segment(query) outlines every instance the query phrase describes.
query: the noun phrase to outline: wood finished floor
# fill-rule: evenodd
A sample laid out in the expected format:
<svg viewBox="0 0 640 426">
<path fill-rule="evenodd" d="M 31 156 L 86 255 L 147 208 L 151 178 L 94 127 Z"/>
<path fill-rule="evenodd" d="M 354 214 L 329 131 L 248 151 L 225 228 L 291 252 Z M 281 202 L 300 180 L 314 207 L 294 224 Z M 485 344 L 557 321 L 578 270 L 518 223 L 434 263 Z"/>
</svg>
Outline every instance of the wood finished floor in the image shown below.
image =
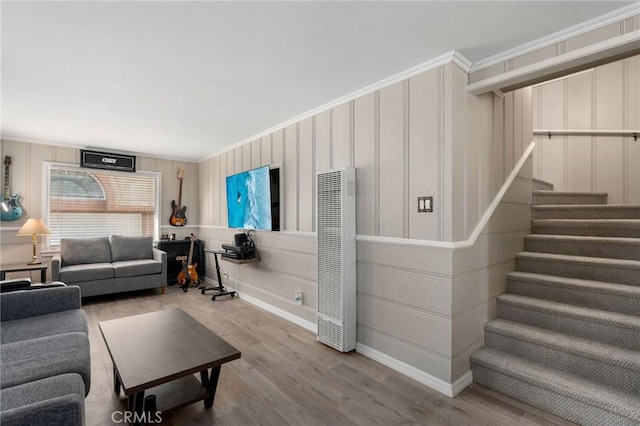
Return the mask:
<svg viewBox="0 0 640 426">
<path fill-rule="evenodd" d="M 164 296 L 157 290 L 115 296 L 85 299 L 82 304 L 88 316 L 92 364 L 92 380 L 90 393 L 86 399 L 86 424 L 90 426 L 113 425 L 112 413 L 126 409 L 126 399 L 122 394 L 118 397 L 113 393 L 112 363 L 98 327 L 100 321 L 176 307 L 180 307 L 242 352 L 242 358 L 223 365 L 213 408 L 207 410 L 201 402 L 165 415 L 162 423 L 166 425 L 462 425 L 567 425 L 571 424 L 557 417 L 480 386 L 473 384 L 452 400 L 413 380 L 357 353 L 342 354 L 316 341 L 315 334 L 237 298 L 222 298 L 214 302 L 193 288 L 186 293 L 175 287 L 169 287 Z"/>
</svg>

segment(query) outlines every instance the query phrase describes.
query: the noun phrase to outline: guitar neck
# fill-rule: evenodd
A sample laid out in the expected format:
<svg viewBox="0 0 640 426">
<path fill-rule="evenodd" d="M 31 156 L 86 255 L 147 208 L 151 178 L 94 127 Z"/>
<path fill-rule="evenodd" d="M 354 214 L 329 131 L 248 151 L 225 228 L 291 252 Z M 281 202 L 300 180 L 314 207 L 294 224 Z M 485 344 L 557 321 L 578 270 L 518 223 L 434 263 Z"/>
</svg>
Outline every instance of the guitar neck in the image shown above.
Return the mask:
<svg viewBox="0 0 640 426">
<path fill-rule="evenodd" d="M 192 236 L 189 253 L 188 258 L 188 265 L 191 265 L 192 263 L 193 252 L 194 246 L 195 238 Z"/>
<path fill-rule="evenodd" d="M 182 196 L 182 185 L 183 181 L 184 180 L 180 179 L 179 190 L 178 204 L 178 208 L 182 208 L 181 198 Z"/>
<path fill-rule="evenodd" d="M 4 183 L 3 194 L 4 198 L 7 199 L 10 197 L 10 191 L 9 184 L 10 180 L 9 173 L 9 165 L 5 165 L 4 179 Z"/>
</svg>

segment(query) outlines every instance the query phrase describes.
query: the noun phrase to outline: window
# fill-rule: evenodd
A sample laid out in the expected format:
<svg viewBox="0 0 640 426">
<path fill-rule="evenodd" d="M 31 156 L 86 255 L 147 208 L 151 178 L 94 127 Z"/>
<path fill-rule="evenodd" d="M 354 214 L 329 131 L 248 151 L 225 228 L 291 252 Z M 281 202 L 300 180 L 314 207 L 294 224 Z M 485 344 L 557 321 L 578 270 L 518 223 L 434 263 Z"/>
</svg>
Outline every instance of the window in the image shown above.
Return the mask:
<svg viewBox="0 0 640 426">
<path fill-rule="evenodd" d="M 61 238 L 109 236 L 115 234 L 157 237 L 159 210 L 159 192 L 160 174 L 151 172 L 125 173 L 121 172 L 83 169 L 73 165 L 46 163 L 45 183 L 46 191 L 44 211 L 48 214 L 48 223 L 51 233 L 49 240 L 49 247 L 59 246 Z"/>
</svg>

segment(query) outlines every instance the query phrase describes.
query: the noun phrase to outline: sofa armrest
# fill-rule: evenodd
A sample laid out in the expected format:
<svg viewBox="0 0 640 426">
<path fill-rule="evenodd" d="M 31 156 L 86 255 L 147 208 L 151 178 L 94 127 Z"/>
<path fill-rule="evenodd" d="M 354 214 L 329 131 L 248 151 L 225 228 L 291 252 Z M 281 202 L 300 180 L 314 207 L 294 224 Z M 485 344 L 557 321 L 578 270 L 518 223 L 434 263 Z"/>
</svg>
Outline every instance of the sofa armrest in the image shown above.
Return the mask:
<svg viewBox="0 0 640 426">
<path fill-rule="evenodd" d="M 52 257 L 51 264 L 51 280 L 54 281 L 58 281 L 60 278 L 60 270 L 62 261 L 61 258 L 61 254 L 57 254 Z"/>
<path fill-rule="evenodd" d="M 38 291 L 30 291 L 20 290 L 12 292 L 0 294 L 0 321 L 8 321 L 49 314 L 62 311 L 81 308 L 81 295 L 80 288 L 76 286 L 65 286 L 63 287 L 46 288 Z"/>
<path fill-rule="evenodd" d="M 67 425 L 80 426 L 84 425 L 84 401 L 79 395 L 73 394 L 68 394 L 24 406 L 11 409 L 0 412 L 0 424 L 10 426 L 26 425 L 35 426 L 58 425 Z"/>
<path fill-rule="evenodd" d="M 161 272 L 162 276 L 162 282 L 165 286 L 167 282 L 167 253 L 164 251 L 160 250 L 154 247 L 152 251 L 153 255 L 153 259 L 161 262 L 162 266 Z"/>
</svg>

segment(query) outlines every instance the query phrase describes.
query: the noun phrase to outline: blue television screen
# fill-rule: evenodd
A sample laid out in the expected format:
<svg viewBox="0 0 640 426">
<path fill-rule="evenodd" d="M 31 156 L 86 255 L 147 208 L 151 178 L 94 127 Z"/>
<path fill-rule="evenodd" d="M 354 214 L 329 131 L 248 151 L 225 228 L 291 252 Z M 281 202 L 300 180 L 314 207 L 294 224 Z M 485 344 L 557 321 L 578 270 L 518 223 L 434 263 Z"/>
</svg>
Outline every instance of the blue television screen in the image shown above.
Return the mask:
<svg viewBox="0 0 640 426">
<path fill-rule="evenodd" d="M 272 230 L 272 214 L 269 165 L 232 175 L 226 178 L 228 225 L 229 228 L 234 228 L 264 230 Z"/>
</svg>

